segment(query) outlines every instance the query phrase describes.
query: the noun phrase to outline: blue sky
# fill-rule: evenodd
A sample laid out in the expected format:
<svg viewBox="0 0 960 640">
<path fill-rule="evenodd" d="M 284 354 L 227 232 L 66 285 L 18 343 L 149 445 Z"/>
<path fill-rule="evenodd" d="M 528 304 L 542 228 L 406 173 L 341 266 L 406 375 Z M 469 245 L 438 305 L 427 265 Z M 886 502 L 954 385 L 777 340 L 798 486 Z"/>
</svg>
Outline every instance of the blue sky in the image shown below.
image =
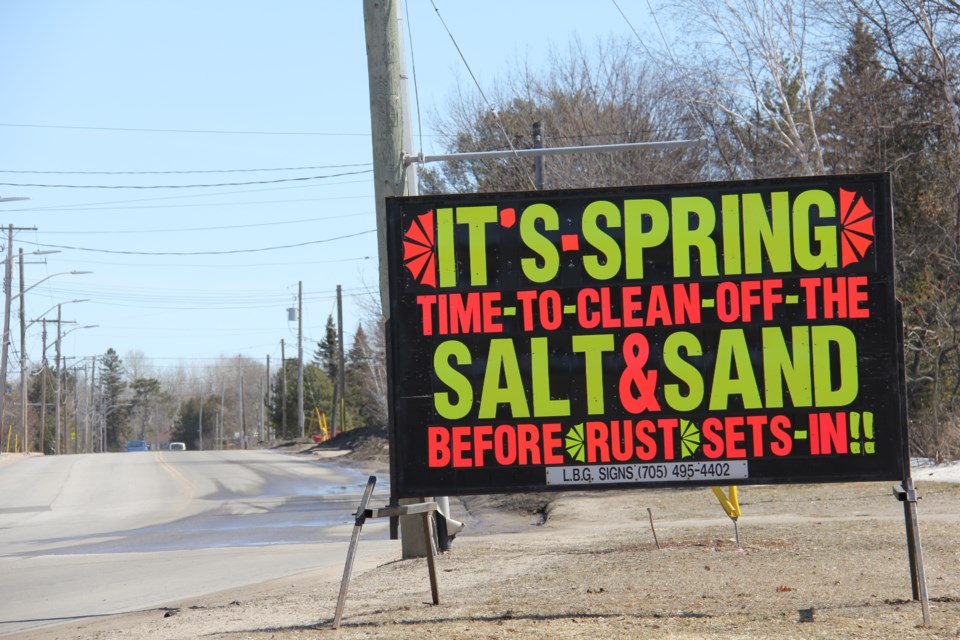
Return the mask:
<svg viewBox="0 0 960 640">
<path fill-rule="evenodd" d="M 97 356 L 112 347 L 122 356 L 140 350 L 159 371 L 182 364 L 201 365 L 220 356 L 280 357 L 280 339 L 296 345 L 296 322 L 288 322 L 286 308 L 296 305 L 297 283 L 303 281 L 305 351 L 311 354 L 335 305 L 336 285 L 343 286 L 346 335 L 351 337 L 362 314 L 358 299 L 375 295 L 378 282 L 366 55 L 361 1 L 336 0 L 218 1 L 2 0 L 0 8 L 0 197 L 30 197 L 29 201 L 0 203 L 0 223 L 30 229 L 16 232 L 13 249 L 61 251 L 43 258 L 27 258 L 24 281 L 30 289 L 25 296 L 28 322 L 61 302 L 64 332 L 63 351 L 69 357 Z M 575 34 L 589 45 L 597 39 L 632 34 L 614 2 L 409 0 L 408 12 L 423 134 L 414 151 L 442 152 L 430 129 L 430 113 L 441 111 L 459 86 L 472 89 L 472 79 L 438 18 L 438 10 L 484 89 L 523 60 L 538 69 Z M 649 21 L 649 4 L 622 0 L 618 4 L 638 29 Z M 26 346 L 30 361 L 39 359 L 40 323 L 29 328 Z M 15 299 L 12 334 L 19 350 Z M 124 185 L 165 188 L 102 188 Z"/>
</svg>

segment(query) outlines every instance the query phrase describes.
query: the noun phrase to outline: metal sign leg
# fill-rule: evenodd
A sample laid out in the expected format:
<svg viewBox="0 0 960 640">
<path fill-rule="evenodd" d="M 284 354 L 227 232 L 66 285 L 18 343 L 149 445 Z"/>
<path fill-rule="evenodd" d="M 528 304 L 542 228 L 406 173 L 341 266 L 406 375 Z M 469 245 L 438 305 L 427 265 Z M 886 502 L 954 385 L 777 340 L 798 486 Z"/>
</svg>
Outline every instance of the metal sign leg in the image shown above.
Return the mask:
<svg viewBox="0 0 960 640">
<path fill-rule="evenodd" d="M 929 599 L 927 591 L 925 578 L 917 508 L 918 495 L 911 477 L 907 477 L 902 486 L 894 487 L 894 493 L 898 499 L 904 503 L 904 511 L 913 598 L 921 602 L 922 614 L 924 625 L 930 625 L 930 618 Z"/>
<path fill-rule="evenodd" d="M 367 505 L 372 495 L 376 481 L 376 476 L 370 476 L 356 514 L 355 526 L 353 531 L 346 561 L 332 627 L 334 630 L 339 628 L 351 575 L 361 530 L 365 520 Z"/>
</svg>

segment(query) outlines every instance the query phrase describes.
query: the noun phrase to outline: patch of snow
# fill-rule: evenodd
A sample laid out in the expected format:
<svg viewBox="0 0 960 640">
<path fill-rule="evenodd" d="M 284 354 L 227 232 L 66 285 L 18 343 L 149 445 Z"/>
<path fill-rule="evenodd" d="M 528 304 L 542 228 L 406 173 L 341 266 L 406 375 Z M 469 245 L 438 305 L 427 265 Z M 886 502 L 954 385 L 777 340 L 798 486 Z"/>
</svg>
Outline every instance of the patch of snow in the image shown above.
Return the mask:
<svg viewBox="0 0 960 640">
<path fill-rule="evenodd" d="M 931 459 L 918 458 L 912 459 L 912 476 L 915 481 L 956 482 L 960 482 L 960 461 L 956 461 L 937 465 Z"/>
</svg>

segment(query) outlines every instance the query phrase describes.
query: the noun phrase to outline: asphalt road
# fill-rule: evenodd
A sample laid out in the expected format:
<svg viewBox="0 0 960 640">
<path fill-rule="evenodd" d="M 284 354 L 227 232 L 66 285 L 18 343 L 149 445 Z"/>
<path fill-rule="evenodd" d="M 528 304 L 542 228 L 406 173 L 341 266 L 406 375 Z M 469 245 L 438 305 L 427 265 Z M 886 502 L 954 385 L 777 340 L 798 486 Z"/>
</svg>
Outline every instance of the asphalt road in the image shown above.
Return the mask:
<svg viewBox="0 0 960 640">
<path fill-rule="evenodd" d="M 342 572 L 355 509 L 368 476 L 339 466 L 266 451 L 159 451 L 62 456 L 0 457 L 0 635 L 80 619 L 129 612 L 322 567 Z M 370 523 L 364 527 L 364 545 L 386 545 L 386 524 Z M 377 499 L 386 498 L 386 479 L 378 478 Z"/>
</svg>

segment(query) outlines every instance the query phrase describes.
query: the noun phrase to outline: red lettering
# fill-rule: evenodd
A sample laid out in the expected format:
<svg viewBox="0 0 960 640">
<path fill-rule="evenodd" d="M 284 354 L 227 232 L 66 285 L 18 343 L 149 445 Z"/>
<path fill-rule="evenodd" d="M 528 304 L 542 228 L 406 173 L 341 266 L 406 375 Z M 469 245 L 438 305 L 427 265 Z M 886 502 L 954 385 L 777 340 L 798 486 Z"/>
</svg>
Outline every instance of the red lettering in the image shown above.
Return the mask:
<svg viewBox="0 0 960 640">
<path fill-rule="evenodd" d="M 483 425 L 474 427 L 474 466 L 479 467 L 485 466 L 484 457 L 485 452 L 492 451 L 494 444 L 492 439 L 493 431 L 492 425 Z"/>
<path fill-rule="evenodd" d="M 451 460 L 450 443 L 450 433 L 445 427 L 428 427 L 427 435 L 428 437 L 428 467 L 443 467 L 448 465 Z"/>
<path fill-rule="evenodd" d="M 587 461 L 593 463 L 598 462 L 602 462 L 606 463 L 610 462 L 609 431 L 609 427 L 605 422 L 595 421 L 588 421 L 585 425 L 586 455 Z"/>
<path fill-rule="evenodd" d="M 516 293 L 517 299 L 522 308 L 523 326 L 525 331 L 531 331 L 535 328 L 534 321 L 534 316 L 533 301 L 536 299 L 537 291 L 530 290 L 526 291 L 519 291 Z"/>
<path fill-rule="evenodd" d="M 738 297 L 736 293 L 736 285 L 732 282 L 726 281 L 719 284 L 716 291 L 716 309 L 718 317 L 722 322 L 733 322 L 737 320 L 739 316 L 739 304 Z"/>
<path fill-rule="evenodd" d="M 763 444 L 763 428 L 768 424 L 768 418 L 765 416 L 748 416 L 746 419 L 747 424 L 752 428 L 753 457 L 761 457 L 764 455 Z"/>
<path fill-rule="evenodd" d="M 539 440 L 539 431 L 535 425 L 531 424 L 518 424 L 518 450 L 519 462 L 521 465 L 536 464 L 541 464 L 540 450 L 538 446 Z"/>
<path fill-rule="evenodd" d="M 773 310 L 775 305 L 783 302 L 783 296 L 779 292 L 782 287 L 782 280 L 776 279 L 762 281 L 763 285 L 763 298 L 764 320 L 769 321 L 773 319 Z"/>
<path fill-rule="evenodd" d="M 761 298 L 759 294 L 760 286 L 760 281 L 745 281 L 740 283 L 740 298 L 741 320 L 745 322 L 752 322 L 752 308 L 760 304 Z"/>
<path fill-rule="evenodd" d="M 483 310 L 482 314 L 483 322 L 483 331 L 486 333 L 502 333 L 503 329 L 501 322 L 502 311 L 501 307 L 497 306 L 501 299 L 501 292 L 484 292 L 482 295 L 482 302 Z"/>
<path fill-rule="evenodd" d="M 671 460 L 675 459 L 675 433 L 679 426 L 679 421 L 675 418 L 669 419 L 661 419 L 657 421 L 657 426 L 663 433 L 663 438 L 664 446 L 663 451 L 665 460 Z"/>
<path fill-rule="evenodd" d="M 637 443 L 636 454 L 641 461 L 647 461 L 651 460 L 656 456 L 657 448 L 656 442 L 651 434 L 656 431 L 656 427 L 652 421 L 644 419 L 639 421 L 636 426 Z"/>
<path fill-rule="evenodd" d="M 471 332 L 471 330 L 480 331 L 480 300 L 475 294 L 449 294 L 450 329 L 450 333 L 454 334 Z"/>
<path fill-rule="evenodd" d="M 515 429 L 510 425 L 501 425 L 496 428 L 494 435 L 495 449 L 495 457 L 498 464 L 504 466 L 514 464 L 517 459 L 517 443 Z"/>
<path fill-rule="evenodd" d="M 622 323 L 619 318 L 614 318 L 612 315 L 612 311 L 610 301 L 610 289 L 606 287 L 600 289 L 601 303 L 601 308 L 602 320 L 601 324 L 603 328 L 620 328 Z"/>
<path fill-rule="evenodd" d="M 455 468 L 468 467 L 472 466 L 472 460 L 468 457 L 471 447 L 470 443 L 471 427 L 467 426 L 456 426 L 452 428 L 453 452 L 453 465 Z"/>
<path fill-rule="evenodd" d="M 558 465 L 564 462 L 563 453 L 563 442 L 560 435 L 562 427 L 561 423 L 547 423 L 543 425 L 543 463 L 547 465 Z"/>
<path fill-rule="evenodd" d="M 810 414 L 811 448 L 811 453 L 818 455 L 826 455 L 834 453 L 844 454 L 848 453 L 847 428 L 847 415 L 843 413 L 832 414 L 828 413 Z"/>
<path fill-rule="evenodd" d="M 421 309 L 421 318 L 422 332 L 424 336 L 429 336 L 433 334 L 433 309 L 437 299 L 437 295 L 422 295 L 417 297 L 417 303 Z"/>
<path fill-rule="evenodd" d="M 555 330 L 559 328 L 562 322 L 562 304 L 559 293 L 554 290 L 544 290 L 539 297 L 540 304 L 541 324 L 545 330 Z"/>
<path fill-rule="evenodd" d="M 770 424 L 771 428 L 771 433 L 776 441 L 771 444 L 771 450 L 774 456 L 786 456 L 790 454 L 793 442 L 786 430 L 792 428 L 790 423 L 786 416 L 778 415 L 773 417 Z"/>
<path fill-rule="evenodd" d="M 818 298 L 817 291 L 822 281 L 818 278 L 800 278 L 800 285 L 805 291 L 804 295 L 806 302 L 806 319 L 815 319 L 818 317 L 817 308 Z"/>
<path fill-rule="evenodd" d="M 634 454 L 632 422 L 628 420 L 622 422 L 615 420 L 610 423 L 610 437 L 612 448 L 612 453 L 613 459 L 619 462 L 625 462 L 631 459 Z"/>
<path fill-rule="evenodd" d="M 641 293 L 641 287 L 637 286 L 628 286 L 622 288 L 623 316 L 623 326 L 627 328 L 632 328 L 643 327 L 644 322 L 641 315 L 642 311 L 642 303 L 640 299 Z"/>
<path fill-rule="evenodd" d="M 730 459 L 743 458 L 747 456 L 746 450 L 742 445 L 745 439 L 745 434 L 735 428 L 743 425 L 744 421 L 743 417 L 738 417 L 730 416 L 725 418 L 724 423 L 725 435 L 726 457 Z"/>
<path fill-rule="evenodd" d="M 869 308 L 865 306 L 868 299 L 867 284 L 867 276 L 848 277 L 848 310 L 850 318 L 870 318 Z"/>
<path fill-rule="evenodd" d="M 580 326 L 586 329 L 593 329 L 598 327 L 600 323 L 599 314 L 591 307 L 599 302 L 599 295 L 595 289 L 585 288 L 578 293 L 578 301 L 577 305 L 578 313 L 578 319 Z"/>
<path fill-rule="evenodd" d="M 649 290 L 650 296 L 647 307 L 648 307 L 646 319 L 647 326 L 659 324 L 669 327 L 672 323 L 670 302 L 666 299 L 665 291 L 663 287 L 659 285 L 654 285 Z"/>
<path fill-rule="evenodd" d="M 705 456 L 711 459 L 721 458 L 724 453 L 724 442 L 720 433 L 723 429 L 723 425 L 718 418 L 710 417 L 705 419 L 701 428 L 701 436 L 706 442 L 703 443 L 701 449 Z"/>
<path fill-rule="evenodd" d="M 701 315 L 702 307 L 700 297 L 700 287 L 699 283 L 691 283 L 687 285 L 675 283 L 673 289 L 675 322 L 681 324 L 687 323 L 698 324 L 701 322 Z"/>
</svg>

